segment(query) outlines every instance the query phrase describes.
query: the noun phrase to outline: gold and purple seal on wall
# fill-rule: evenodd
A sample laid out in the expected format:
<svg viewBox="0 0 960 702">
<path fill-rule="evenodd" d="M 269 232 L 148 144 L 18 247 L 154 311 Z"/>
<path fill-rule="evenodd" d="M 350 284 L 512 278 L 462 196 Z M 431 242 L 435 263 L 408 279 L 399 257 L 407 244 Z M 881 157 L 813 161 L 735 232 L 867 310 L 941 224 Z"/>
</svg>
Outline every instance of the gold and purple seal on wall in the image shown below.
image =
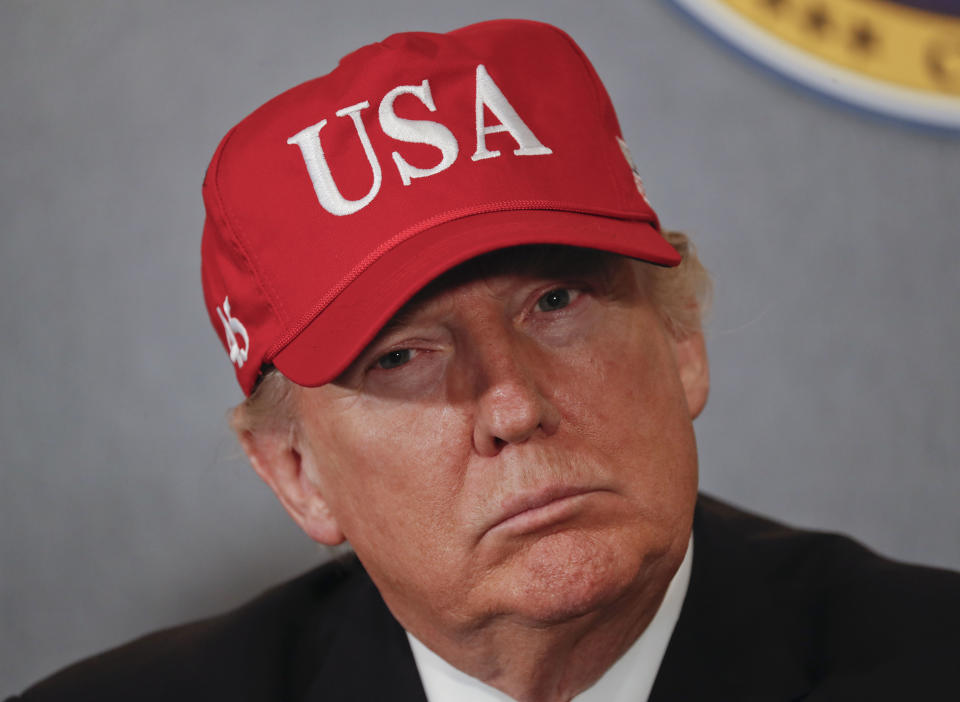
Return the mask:
<svg viewBox="0 0 960 702">
<path fill-rule="evenodd" d="M 670 0 L 705 26 L 752 58 L 792 80 L 840 101 L 902 120 L 960 131 L 960 0 Z"/>
</svg>

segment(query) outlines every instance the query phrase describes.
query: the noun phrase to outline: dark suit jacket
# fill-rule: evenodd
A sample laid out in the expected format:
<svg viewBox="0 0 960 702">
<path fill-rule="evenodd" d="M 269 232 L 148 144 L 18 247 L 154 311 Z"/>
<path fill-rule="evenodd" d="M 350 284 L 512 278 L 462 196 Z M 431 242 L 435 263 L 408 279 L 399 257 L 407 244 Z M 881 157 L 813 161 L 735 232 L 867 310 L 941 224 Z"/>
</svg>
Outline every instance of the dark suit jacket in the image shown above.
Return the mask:
<svg viewBox="0 0 960 702">
<path fill-rule="evenodd" d="M 694 558 L 690 588 L 651 695 L 651 702 L 680 700 L 923 700 L 960 698 L 957 667 L 960 656 L 960 574 L 903 565 L 881 558 L 845 537 L 791 529 L 701 496 L 696 509 Z M 61 671 L 16 698 L 28 702 L 52 700 L 166 702 L 226 700 L 230 702 L 426 701 L 406 638 L 357 560 L 348 556 L 271 590 L 239 609 L 222 616 L 155 633 Z"/>
</svg>

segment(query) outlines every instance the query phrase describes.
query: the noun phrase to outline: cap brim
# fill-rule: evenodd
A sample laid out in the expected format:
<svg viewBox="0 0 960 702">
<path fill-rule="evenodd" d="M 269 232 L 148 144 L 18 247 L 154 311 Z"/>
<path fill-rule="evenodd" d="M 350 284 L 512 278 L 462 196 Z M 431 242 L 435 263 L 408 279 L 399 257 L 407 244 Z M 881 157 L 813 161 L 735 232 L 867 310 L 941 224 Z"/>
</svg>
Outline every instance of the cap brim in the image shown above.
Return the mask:
<svg viewBox="0 0 960 702">
<path fill-rule="evenodd" d="M 272 359 L 273 365 L 298 385 L 313 387 L 328 383 L 341 374 L 376 336 L 393 315 L 422 288 L 438 276 L 465 261 L 485 253 L 514 246 L 534 244 L 557 244 L 602 250 L 665 266 L 676 266 L 682 259 L 651 223 L 570 212 L 543 210 L 489 212 L 443 223 L 420 233 L 382 255 L 351 283 Z"/>
</svg>

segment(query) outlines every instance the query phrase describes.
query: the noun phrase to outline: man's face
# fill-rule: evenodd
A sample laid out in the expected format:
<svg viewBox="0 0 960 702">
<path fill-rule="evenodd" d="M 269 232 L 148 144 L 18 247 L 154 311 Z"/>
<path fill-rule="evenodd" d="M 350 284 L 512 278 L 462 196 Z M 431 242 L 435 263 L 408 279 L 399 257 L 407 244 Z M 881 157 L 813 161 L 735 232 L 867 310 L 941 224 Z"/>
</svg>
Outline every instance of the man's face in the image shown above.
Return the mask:
<svg viewBox="0 0 960 702">
<path fill-rule="evenodd" d="M 335 541 L 343 532 L 399 620 L 416 634 L 437 625 L 468 630 L 500 617 L 535 626 L 568 620 L 642 592 L 665 587 L 687 547 L 696 492 L 696 450 L 691 421 L 705 398 L 705 372 L 702 339 L 677 341 L 666 330 L 632 264 L 620 257 L 575 249 L 513 250 L 475 261 L 436 282 L 409 304 L 335 383 L 299 391 L 301 482 L 322 506 L 324 529 L 306 528 L 322 541 Z"/>
</svg>

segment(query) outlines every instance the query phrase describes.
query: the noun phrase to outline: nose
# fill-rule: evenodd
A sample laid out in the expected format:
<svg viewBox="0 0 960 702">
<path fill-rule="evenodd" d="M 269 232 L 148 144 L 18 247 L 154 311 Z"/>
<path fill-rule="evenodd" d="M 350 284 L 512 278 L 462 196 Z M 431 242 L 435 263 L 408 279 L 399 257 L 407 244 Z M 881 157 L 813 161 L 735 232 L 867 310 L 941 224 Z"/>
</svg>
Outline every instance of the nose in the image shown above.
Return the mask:
<svg viewBox="0 0 960 702">
<path fill-rule="evenodd" d="M 475 348 L 477 409 L 473 439 L 475 449 L 480 456 L 494 457 L 508 445 L 522 443 L 538 435 L 552 436 L 560 426 L 561 414 L 540 383 L 545 382 L 544 364 L 547 360 L 532 347 L 530 342 L 510 330 L 503 330 L 494 337 L 489 335 Z"/>
</svg>

